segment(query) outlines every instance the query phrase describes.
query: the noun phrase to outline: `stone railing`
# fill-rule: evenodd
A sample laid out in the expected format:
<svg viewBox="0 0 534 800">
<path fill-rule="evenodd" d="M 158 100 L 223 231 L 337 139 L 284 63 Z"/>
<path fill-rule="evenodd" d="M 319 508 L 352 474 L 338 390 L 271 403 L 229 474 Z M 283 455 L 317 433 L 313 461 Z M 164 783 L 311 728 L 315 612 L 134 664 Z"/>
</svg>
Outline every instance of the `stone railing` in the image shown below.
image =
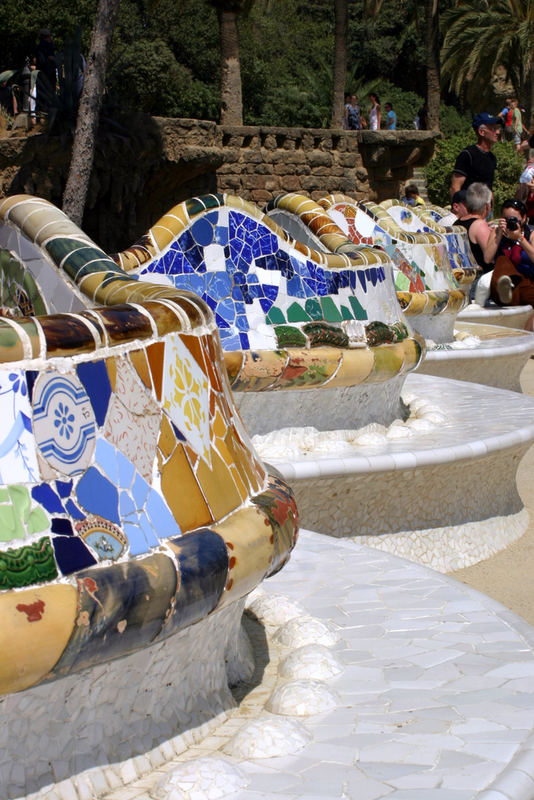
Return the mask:
<svg viewBox="0 0 534 800">
<path fill-rule="evenodd" d="M 330 193 L 340 192 L 362 200 L 398 197 L 401 183 L 411 178 L 414 167 L 424 165 L 431 158 L 438 132 L 422 131 L 351 131 L 319 129 L 264 127 L 222 127 L 211 121 L 140 117 L 128 121 L 126 136 L 111 138 L 97 150 L 83 225 L 83 229 L 107 251 L 121 250 L 136 239 L 173 205 L 192 196 L 218 192 L 229 192 L 262 206 L 276 194 L 291 191 L 302 192 L 316 200 Z M 33 135 L 0 140 L 0 197 L 18 193 L 26 193 L 46 198 L 60 207 L 69 164 L 69 150 L 55 137 Z"/>
</svg>

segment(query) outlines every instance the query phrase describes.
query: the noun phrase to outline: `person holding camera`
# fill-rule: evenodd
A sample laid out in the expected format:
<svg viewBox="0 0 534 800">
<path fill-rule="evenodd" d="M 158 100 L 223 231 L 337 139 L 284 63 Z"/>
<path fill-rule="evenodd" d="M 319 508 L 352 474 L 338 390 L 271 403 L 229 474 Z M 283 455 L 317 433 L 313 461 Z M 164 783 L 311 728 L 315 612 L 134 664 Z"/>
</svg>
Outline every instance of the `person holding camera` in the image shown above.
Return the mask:
<svg viewBox="0 0 534 800">
<path fill-rule="evenodd" d="M 496 244 L 495 264 L 490 285 L 490 298 L 499 305 L 534 305 L 534 240 L 531 229 L 527 223 L 527 208 L 521 200 L 509 199 L 502 204 L 501 215 L 496 228 Z"/>
</svg>

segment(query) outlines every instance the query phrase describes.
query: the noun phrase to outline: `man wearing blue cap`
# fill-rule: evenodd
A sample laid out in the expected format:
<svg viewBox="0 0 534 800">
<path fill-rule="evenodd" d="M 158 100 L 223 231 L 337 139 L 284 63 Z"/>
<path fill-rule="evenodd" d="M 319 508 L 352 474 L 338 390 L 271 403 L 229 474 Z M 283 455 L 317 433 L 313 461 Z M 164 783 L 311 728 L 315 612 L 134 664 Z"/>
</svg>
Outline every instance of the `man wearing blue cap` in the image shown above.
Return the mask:
<svg viewBox="0 0 534 800">
<path fill-rule="evenodd" d="M 452 176 L 450 191 L 451 196 L 461 189 L 465 190 L 473 183 L 482 183 L 492 189 L 496 164 L 496 156 L 490 151 L 498 140 L 501 130 L 501 118 L 491 116 L 486 111 L 475 115 L 472 126 L 477 136 L 477 143 L 467 147 L 457 156 Z"/>
</svg>

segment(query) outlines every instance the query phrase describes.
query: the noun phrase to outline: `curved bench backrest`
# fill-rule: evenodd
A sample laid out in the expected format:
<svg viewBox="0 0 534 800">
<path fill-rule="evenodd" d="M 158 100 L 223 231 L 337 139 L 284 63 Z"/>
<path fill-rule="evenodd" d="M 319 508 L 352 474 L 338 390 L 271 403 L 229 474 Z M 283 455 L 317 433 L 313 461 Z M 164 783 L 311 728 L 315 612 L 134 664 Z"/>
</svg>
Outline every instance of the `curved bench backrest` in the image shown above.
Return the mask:
<svg viewBox="0 0 534 800">
<path fill-rule="evenodd" d="M 295 541 L 297 518 L 290 491 L 278 479 L 271 479 L 255 454 L 232 401 L 214 315 L 200 298 L 169 287 L 153 286 L 128 277 L 54 206 L 18 197 L 0 202 L 0 219 L 13 231 L 24 232 L 24 220 L 39 207 L 48 221 L 41 247 L 70 274 L 73 286 L 91 288 L 92 298 L 106 297 L 111 305 L 64 314 L 0 318 L 0 521 L 0 648 L 11 656 L 0 663 L 0 693 L 15 691 L 134 651 L 190 625 L 243 596 L 286 561 Z"/>
<path fill-rule="evenodd" d="M 446 212 L 438 207 L 415 206 L 408 208 L 398 201 L 388 199 L 380 204 L 394 220 L 401 230 L 419 235 L 424 235 L 431 233 L 438 235 L 445 241 L 452 271 L 461 285 L 469 285 L 473 280 L 478 266 L 472 254 L 468 239 L 466 230 L 461 226 L 446 227 L 440 224 L 439 220 Z M 462 272 L 469 277 L 462 278 Z"/>
</svg>

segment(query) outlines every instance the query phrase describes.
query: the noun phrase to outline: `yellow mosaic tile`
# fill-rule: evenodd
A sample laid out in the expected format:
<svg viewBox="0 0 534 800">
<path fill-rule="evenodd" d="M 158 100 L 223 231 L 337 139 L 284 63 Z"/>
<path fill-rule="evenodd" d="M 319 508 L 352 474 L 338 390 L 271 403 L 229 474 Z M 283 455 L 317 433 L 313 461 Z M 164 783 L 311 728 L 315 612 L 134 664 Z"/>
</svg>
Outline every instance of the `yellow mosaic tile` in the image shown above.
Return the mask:
<svg viewBox="0 0 534 800">
<path fill-rule="evenodd" d="M 130 351 L 129 356 L 130 360 L 139 377 L 143 383 L 148 389 L 152 390 L 153 389 L 150 370 L 147 360 L 145 349 L 138 349 L 140 350 Z"/>
<path fill-rule="evenodd" d="M 274 550 L 271 528 L 266 517 L 258 508 L 244 508 L 221 523 L 211 526 L 211 529 L 220 534 L 227 544 L 229 556 L 229 569 L 227 585 L 218 604 L 218 608 L 223 607 L 248 593 L 260 583 L 266 573 L 266 566 L 272 557 Z"/>
<path fill-rule="evenodd" d="M 241 505 L 242 501 L 228 468 L 216 451 L 212 450 L 211 455 L 211 469 L 202 458 L 200 459 L 196 470 L 196 476 L 202 488 L 212 514 L 215 519 L 219 519 L 225 516 L 237 507 Z"/>
<path fill-rule="evenodd" d="M 214 518 L 206 502 L 182 445 L 178 444 L 164 465 L 161 459 L 161 455 L 158 451 L 158 466 L 160 471 L 162 492 L 174 517 L 180 526 L 183 532 L 196 529 L 201 526 L 210 524 Z"/>
<path fill-rule="evenodd" d="M 374 367 L 374 357 L 371 349 L 366 348 L 347 349 L 342 351 L 339 355 L 339 365 L 337 370 L 329 381 L 324 385 L 329 388 L 358 385 L 364 382 L 371 373 Z"/>
<path fill-rule="evenodd" d="M 0 594 L 0 614 L 2 621 L 0 636 L 0 645 L 2 656 L 0 663 L 0 693 L 17 692 L 35 684 L 45 677 L 60 658 L 74 628 L 77 610 L 77 590 L 69 584 L 53 584 L 32 589 Z"/>
</svg>

